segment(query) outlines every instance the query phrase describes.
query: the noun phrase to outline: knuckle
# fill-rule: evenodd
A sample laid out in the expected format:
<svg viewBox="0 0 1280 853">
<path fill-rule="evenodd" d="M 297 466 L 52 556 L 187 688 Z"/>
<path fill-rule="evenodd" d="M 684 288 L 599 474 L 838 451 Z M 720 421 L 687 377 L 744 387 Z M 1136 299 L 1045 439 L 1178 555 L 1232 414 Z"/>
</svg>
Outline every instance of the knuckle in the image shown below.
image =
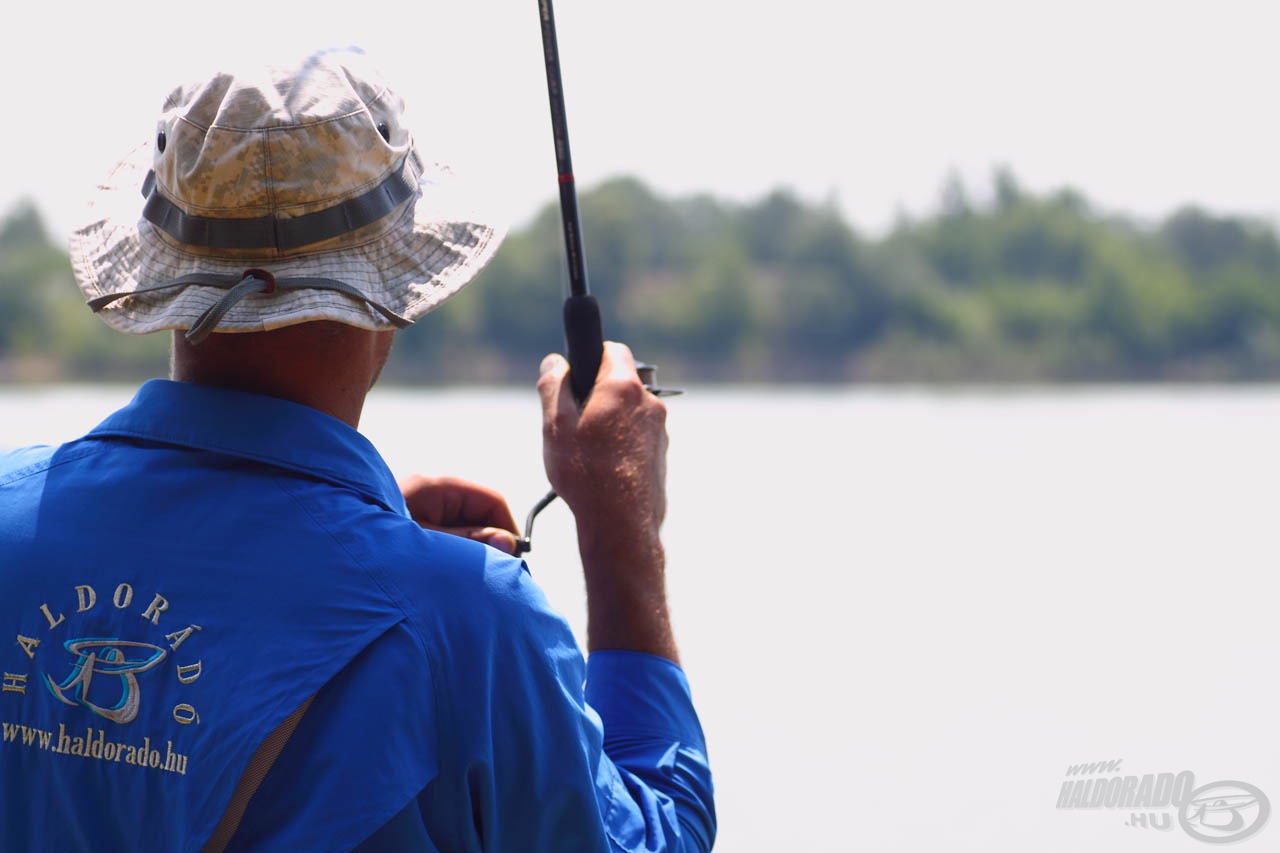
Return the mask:
<svg viewBox="0 0 1280 853">
<path fill-rule="evenodd" d="M 609 394 L 628 404 L 634 404 L 640 401 L 646 392 L 637 375 L 630 377 L 610 377 L 603 382 Z"/>
<path fill-rule="evenodd" d="M 414 492 L 420 491 L 426 488 L 430 485 L 430 481 L 423 474 L 415 473 L 404 478 L 402 490 Z"/>
</svg>

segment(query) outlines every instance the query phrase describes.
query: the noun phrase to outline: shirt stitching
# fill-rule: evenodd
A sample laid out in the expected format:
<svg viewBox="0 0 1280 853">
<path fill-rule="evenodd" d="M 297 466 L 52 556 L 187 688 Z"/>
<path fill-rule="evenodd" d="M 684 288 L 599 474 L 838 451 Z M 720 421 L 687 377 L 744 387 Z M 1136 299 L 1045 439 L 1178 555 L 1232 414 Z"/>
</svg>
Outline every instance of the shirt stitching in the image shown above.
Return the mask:
<svg viewBox="0 0 1280 853">
<path fill-rule="evenodd" d="M 387 588 L 388 584 L 362 560 L 353 553 L 342 540 L 335 535 L 332 529 L 322 523 L 302 500 L 288 488 L 285 481 L 279 478 L 270 478 L 302 511 L 312 523 L 335 543 L 349 559 L 353 563 L 361 569 L 376 584 L 383 594 L 396 608 L 407 621 L 410 617 L 408 610 L 404 605 L 404 596 Z"/>
<path fill-rule="evenodd" d="M 69 451 L 60 456 L 54 455 L 14 471 L 0 478 L 0 487 L 7 486 L 29 477 L 34 476 L 65 464 L 79 460 L 96 453 L 104 452 L 107 448 L 99 447 L 82 447 L 73 451 Z"/>
<path fill-rule="evenodd" d="M 416 609 L 408 605 L 407 598 L 390 579 L 385 579 L 358 557 L 333 533 L 332 529 L 322 523 L 300 497 L 290 490 L 285 482 L 275 479 L 276 484 L 299 508 L 315 526 L 323 531 L 351 561 L 362 570 L 383 593 L 402 615 L 410 636 L 414 639 L 431 672 L 433 693 L 437 721 L 442 720 L 444 694 L 449 690 L 446 681 L 440 677 L 439 666 L 426 641 L 415 623 L 422 616 Z M 436 739 L 436 756 L 444 755 L 439 740 L 439 726 L 437 726 Z M 444 767 L 437 765 L 437 773 L 442 771 Z"/>
<path fill-rule="evenodd" d="M 276 456 L 260 453 L 240 447 L 225 446 L 203 438 L 195 439 L 113 427 L 106 429 L 95 429 L 89 437 L 105 437 L 120 436 L 155 441 L 190 450 L 218 452 L 247 459 L 281 469 L 314 477 L 327 483 L 350 488 L 393 512 L 391 504 L 381 489 L 371 484 L 335 477 L 328 472 Z"/>
</svg>

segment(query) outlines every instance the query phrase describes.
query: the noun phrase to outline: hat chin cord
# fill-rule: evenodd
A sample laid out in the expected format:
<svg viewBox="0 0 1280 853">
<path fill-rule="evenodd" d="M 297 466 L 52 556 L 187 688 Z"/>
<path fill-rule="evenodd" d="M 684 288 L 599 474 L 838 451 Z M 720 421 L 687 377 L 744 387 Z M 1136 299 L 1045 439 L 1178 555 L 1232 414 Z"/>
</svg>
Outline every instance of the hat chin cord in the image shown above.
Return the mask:
<svg viewBox="0 0 1280 853">
<path fill-rule="evenodd" d="M 267 271 L 253 267 L 240 274 L 223 274 L 193 273 L 171 281 L 134 290 L 107 294 L 88 300 L 87 306 L 96 313 L 117 301 L 128 297 L 192 285 L 216 287 L 227 291 L 195 321 L 185 335 L 186 340 L 197 345 L 215 331 L 217 326 L 229 311 L 244 298 L 252 294 L 268 295 L 287 290 L 312 289 L 336 291 L 365 304 L 377 312 L 396 328 L 405 328 L 413 323 L 409 320 L 369 297 L 348 283 L 328 278 L 295 276 L 278 278 Z"/>
</svg>

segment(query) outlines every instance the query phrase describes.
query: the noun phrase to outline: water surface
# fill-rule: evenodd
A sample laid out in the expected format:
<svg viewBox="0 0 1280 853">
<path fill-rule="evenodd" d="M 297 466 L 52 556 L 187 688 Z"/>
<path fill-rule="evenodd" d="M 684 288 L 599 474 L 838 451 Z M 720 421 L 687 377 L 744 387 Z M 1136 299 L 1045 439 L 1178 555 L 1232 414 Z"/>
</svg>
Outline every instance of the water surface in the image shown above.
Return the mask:
<svg viewBox="0 0 1280 853">
<path fill-rule="evenodd" d="M 1126 774 L 1194 771 L 1198 784 L 1221 779 L 1248 780 L 1280 803 L 1277 577 L 1275 504 L 1280 391 L 1264 388 L 993 391 L 700 389 L 670 402 L 669 578 L 677 634 L 713 752 L 724 851 L 1152 851 L 1205 849 L 1181 832 L 1132 829 L 1121 810 L 1061 811 L 1054 808 L 1068 764 L 1122 758 Z M 536 394 L 529 391 L 430 391 L 379 389 L 371 396 L 362 427 L 398 473 L 458 474 L 493 485 L 507 494 L 519 519 L 544 490 Z M 124 387 L 66 387 L 0 391 L 0 446 L 62 440 L 85 431 L 132 394 Z M 530 566 L 581 637 L 584 603 L 569 514 L 557 505 L 540 518 Z M 1241 849 L 1271 849 L 1280 827 L 1270 826 Z"/>
</svg>

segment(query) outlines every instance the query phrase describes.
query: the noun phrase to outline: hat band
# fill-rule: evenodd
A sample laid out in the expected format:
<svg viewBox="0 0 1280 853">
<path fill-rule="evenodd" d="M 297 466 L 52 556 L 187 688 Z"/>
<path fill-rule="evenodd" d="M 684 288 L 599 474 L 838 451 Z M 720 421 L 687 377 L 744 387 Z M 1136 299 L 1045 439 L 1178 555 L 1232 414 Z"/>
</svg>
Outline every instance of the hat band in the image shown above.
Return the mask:
<svg viewBox="0 0 1280 853">
<path fill-rule="evenodd" d="M 297 217 L 218 218 L 188 214 L 161 193 L 153 170 L 148 172 L 141 191 L 147 200 L 143 210 L 144 218 L 183 244 L 216 249 L 273 249 L 284 252 L 351 233 L 384 217 L 413 195 L 417 188 L 416 172 L 407 168 L 410 158 L 406 157 L 400 168 L 376 186 L 357 197 L 327 208 Z"/>
</svg>

